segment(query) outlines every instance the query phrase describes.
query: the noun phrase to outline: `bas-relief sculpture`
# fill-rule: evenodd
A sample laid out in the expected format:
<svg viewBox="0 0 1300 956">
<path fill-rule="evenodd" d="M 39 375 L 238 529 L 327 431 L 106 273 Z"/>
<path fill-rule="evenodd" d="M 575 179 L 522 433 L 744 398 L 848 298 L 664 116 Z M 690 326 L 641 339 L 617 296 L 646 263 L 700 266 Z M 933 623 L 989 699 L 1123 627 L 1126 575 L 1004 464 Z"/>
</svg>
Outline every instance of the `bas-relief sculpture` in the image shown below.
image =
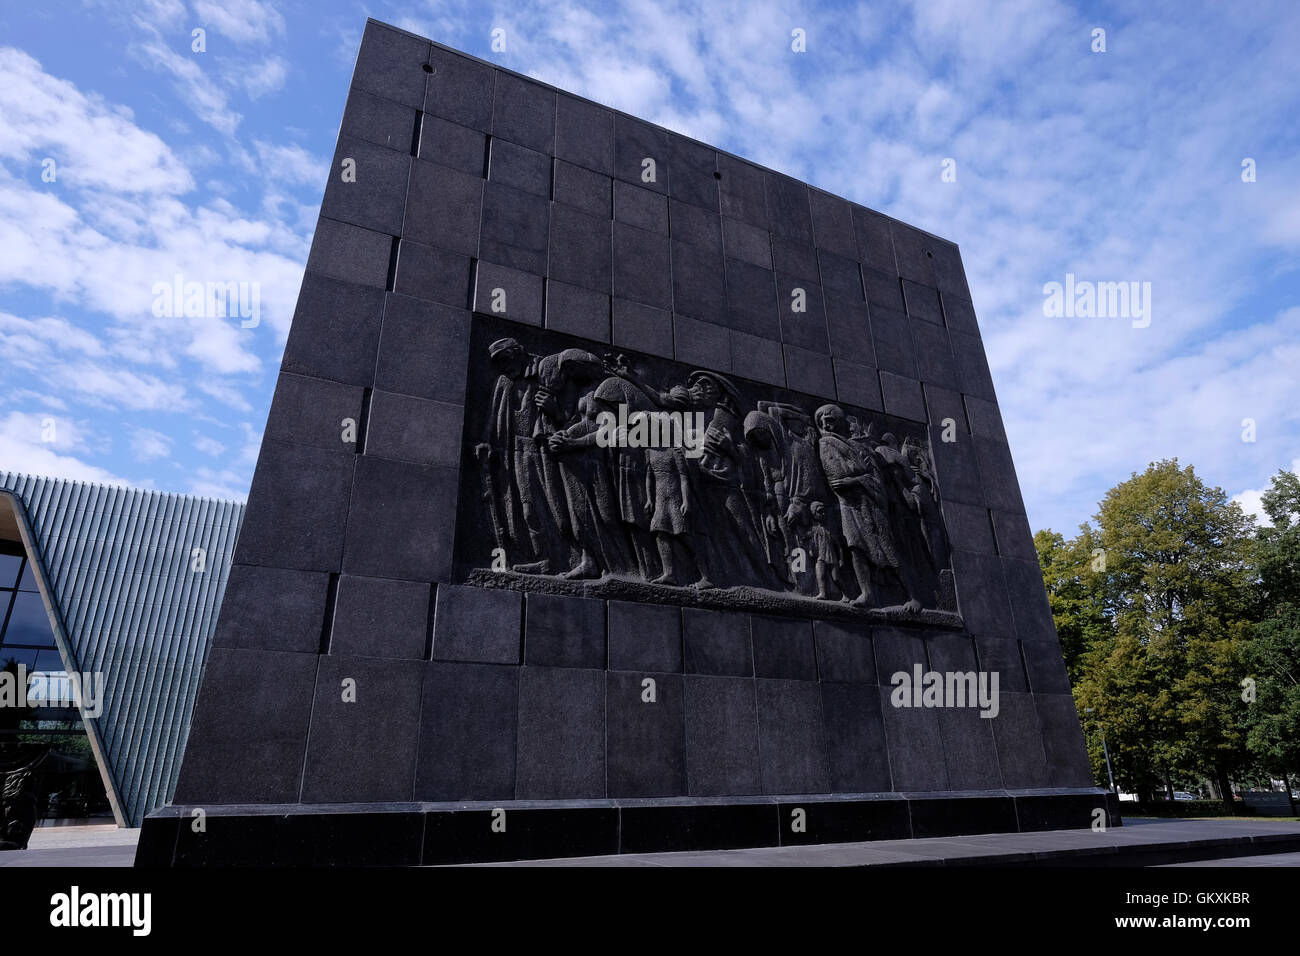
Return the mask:
<svg viewBox="0 0 1300 956">
<path fill-rule="evenodd" d="M 658 359 L 564 346 L 577 340 L 476 315 L 470 362 L 470 391 L 487 397 L 467 412 L 465 442 L 471 466 L 462 476 L 462 515 L 478 513 L 485 520 L 459 523 L 457 550 L 459 577 L 473 584 L 693 605 L 956 625 L 948 544 L 925 427 Z"/>
</svg>

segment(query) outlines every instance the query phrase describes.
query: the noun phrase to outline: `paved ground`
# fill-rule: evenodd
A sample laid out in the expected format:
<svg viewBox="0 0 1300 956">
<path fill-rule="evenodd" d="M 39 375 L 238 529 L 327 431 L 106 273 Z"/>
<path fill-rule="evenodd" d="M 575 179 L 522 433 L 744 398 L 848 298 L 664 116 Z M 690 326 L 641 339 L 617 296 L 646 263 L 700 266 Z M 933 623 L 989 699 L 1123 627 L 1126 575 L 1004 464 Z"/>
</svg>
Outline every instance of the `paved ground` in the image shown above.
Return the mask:
<svg viewBox="0 0 1300 956">
<path fill-rule="evenodd" d="M 1064 866 L 1083 856 L 1116 855 L 1125 848 L 1148 847 L 1172 850 L 1198 846 L 1206 853 L 1227 853 L 1227 848 L 1244 840 L 1264 846 L 1279 840 L 1300 840 L 1300 825 L 1294 822 L 1143 819 L 1109 831 L 1068 830 L 1018 834 L 991 834 L 961 837 L 736 850 L 626 855 L 479 865 L 540 866 L 870 866 L 911 864 L 1004 865 L 1059 858 Z"/>
<path fill-rule="evenodd" d="M 1068 866 L 1070 857 L 1116 854 L 1123 847 L 1179 848 L 1194 845 L 1210 853 L 1226 853 L 1227 847 L 1249 841 L 1263 849 L 1276 841 L 1300 839 L 1300 822 L 1257 820 L 1174 820 L 1134 819 L 1121 828 L 1106 831 L 1076 830 L 813 846 L 610 856 L 483 865 L 548 866 L 864 866 L 898 864 L 1006 864 L 1059 857 Z M 39 829 L 33 833 L 28 850 L 0 852 L 0 867 L 131 867 L 140 830 L 100 826 Z M 1300 866 L 1300 852 L 1287 845 L 1288 852 L 1264 853 L 1169 865 L 1229 867 L 1250 866 Z"/>
</svg>

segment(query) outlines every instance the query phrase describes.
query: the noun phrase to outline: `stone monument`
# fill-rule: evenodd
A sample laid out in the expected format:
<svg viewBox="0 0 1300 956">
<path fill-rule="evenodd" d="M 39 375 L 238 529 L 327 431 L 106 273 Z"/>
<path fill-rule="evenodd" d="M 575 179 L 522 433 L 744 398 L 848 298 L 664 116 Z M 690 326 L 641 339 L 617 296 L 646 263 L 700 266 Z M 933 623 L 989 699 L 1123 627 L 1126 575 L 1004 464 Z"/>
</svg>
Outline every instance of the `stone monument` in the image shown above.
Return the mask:
<svg viewBox="0 0 1300 956">
<path fill-rule="evenodd" d="M 145 821 L 139 864 L 413 864 L 842 841 L 1091 826 L 1115 809 L 1094 785 L 957 246 L 701 143 L 371 20 L 362 44 L 173 803 Z"/>
</svg>

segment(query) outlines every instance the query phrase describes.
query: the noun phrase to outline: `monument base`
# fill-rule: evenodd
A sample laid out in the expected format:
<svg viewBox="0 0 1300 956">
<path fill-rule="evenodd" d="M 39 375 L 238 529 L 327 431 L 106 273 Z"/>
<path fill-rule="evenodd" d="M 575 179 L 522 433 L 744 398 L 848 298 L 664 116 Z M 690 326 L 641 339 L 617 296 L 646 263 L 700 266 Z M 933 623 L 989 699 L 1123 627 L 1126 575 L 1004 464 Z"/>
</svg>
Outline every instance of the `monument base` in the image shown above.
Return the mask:
<svg viewBox="0 0 1300 956">
<path fill-rule="evenodd" d="M 412 866 L 692 850 L 731 849 L 1088 828 L 1103 818 L 1110 828 L 1122 825 L 1115 795 L 1098 788 L 707 798 L 307 805 L 168 806 L 146 818 L 137 849 L 136 866 Z"/>
</svg>

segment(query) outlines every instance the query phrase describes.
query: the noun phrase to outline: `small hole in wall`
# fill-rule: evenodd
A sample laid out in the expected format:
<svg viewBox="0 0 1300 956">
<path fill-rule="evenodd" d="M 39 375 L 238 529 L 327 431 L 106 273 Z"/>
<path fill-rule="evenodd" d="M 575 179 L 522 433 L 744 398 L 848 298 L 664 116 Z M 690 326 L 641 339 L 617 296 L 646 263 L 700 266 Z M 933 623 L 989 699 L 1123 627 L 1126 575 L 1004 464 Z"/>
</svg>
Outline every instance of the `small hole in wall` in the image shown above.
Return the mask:
<svg viewBox="0 0 1300 956">
<path fill-rule="evenodd" d="M 720 180 L 722 177 L 720 171 L 714 171 L 713 175 L 715 179 Z"/>
<path fill-rule="evenodd" d="M 426 63 L 422 65 L 423 71 L 427 73 L 433 73 L 433 67 L 430 63 Z"/>
<path fill-rule="evenodd" d="M 931 250 L 926 250 L 926 253 L 925 253 L 928 258 L 933 258 L 933 254 Z"/>
</svg>

